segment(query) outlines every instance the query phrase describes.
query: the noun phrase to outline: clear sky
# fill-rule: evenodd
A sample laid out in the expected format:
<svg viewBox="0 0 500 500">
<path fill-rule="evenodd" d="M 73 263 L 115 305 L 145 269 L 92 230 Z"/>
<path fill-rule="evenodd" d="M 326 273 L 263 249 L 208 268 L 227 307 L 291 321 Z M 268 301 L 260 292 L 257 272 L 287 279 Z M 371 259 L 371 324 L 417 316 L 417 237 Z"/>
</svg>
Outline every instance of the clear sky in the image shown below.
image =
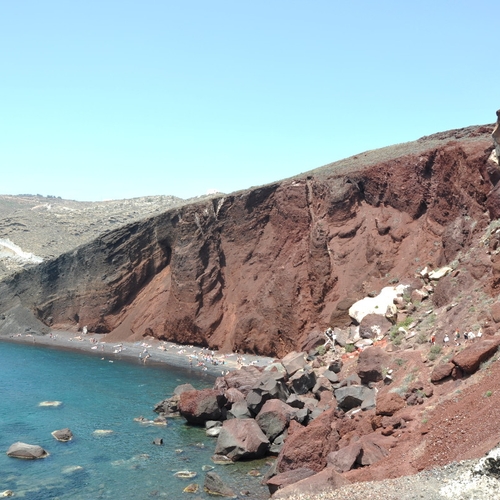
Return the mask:
<svg viewBox="0 0 500 500">
<path fill-rule="evenodd" d="M 500 103 L 500 72 L 498 26 L 500 19 L 499 0 L 343 0 L 230 0 L 18 0 L 0 0 L 0 194 L 30 193 L 93 201 L 169 193 L 184 198 L 204 194 L 210 189 L 228 192 L 279 180 L 364 151 L 416 139 L 424 135 L 460 127 L 494 122 Z"/>
</svg>

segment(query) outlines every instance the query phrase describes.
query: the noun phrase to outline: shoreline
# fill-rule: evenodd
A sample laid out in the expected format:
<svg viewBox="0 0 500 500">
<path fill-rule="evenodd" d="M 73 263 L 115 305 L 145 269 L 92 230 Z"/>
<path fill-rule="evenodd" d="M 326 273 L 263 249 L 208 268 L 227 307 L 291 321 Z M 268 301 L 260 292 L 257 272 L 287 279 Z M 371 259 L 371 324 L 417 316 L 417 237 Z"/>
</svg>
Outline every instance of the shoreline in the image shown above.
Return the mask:
<svg viewBox="0 0 500 500">
<path fill-rule="evenodd" d="M 254 365 L 258 367 L 264 367 L 273 362 L 274 358 L 246 354 L 241 356 L 235 353 L 224 354 L 204 348 L 188 345 L 181 345 L 166 341 L 161 341 L 153 337 L 146 337 L 142 340 L 133 342 L 127 341 L 110 342 L 106 341 L 106 334 L 76 333 L 65 331 L 52 330 L 49 334 L 35 334 L 31 333 L 21 334 L 0 335 L 0 341 L 45 347 L 76 352 L 83 352 L 93 355 L 98 356 L 105 361 L 112 362 L 120 360 L 133 361 L 145 366 L 158 366 L 169 367 L 200 375 L 206 375 L 216 378 L 229 371 L 234 371 L 245 365 Z"/>
</svg>

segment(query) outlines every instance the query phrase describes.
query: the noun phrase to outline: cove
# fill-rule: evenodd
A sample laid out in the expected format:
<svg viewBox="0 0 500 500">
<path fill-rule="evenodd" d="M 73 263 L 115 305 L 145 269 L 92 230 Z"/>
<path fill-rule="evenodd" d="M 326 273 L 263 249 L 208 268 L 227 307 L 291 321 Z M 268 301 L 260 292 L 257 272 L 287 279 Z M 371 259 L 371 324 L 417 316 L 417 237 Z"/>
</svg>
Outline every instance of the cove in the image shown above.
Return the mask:
<svg viewBox="0 0 500 500">
<path fill-rule="evenodd" d="M 17 498 L 37 500 L 54 499 L 81 499 L 212 498 L 202 491 L 205 467 L 211 466 L 236 493 L 249 490 L 251 499 L 268 499 L 267 489 L 260 484 L 261 478 L 247 474 L 252 469 L 266 470 L 265 460 L 227 465 L 214 465 L 210 459 L 215 449 L 215 440 L 206 436 L 203 428 L 188 426 L 183 419 L 170 419 L 167 426 L 145 425 L 133 420 L 140 415 L 152 420 L 156 415 L 152 410 L 155 403 L 172 394 L 176 386 L 183 383 L 190 383 L 197 389 L 213 386 L 213 378 L 165 366 L 146 366 L 130 360 L 109 360 L 79 352 L 62 351 L 44 347 L 0 342 L 0 491 L 12 490 Z M 10 458 L 5 453 L 11 444 L 17 441 L 40 445 L 51 454 L 43 460 L 28 461 Z M 67 443 L 55 441 L 50 432 L 69 426 L 75 438 Z M 174 473 L 181 470 L 196 471 L 196 477 L 188 480 L 175 477 Z M 201 488 L 196 494 L 183 493 L 183 489 L 195 481 Z M 41 401 L 62 401 L 61 406 L 40 406 Z M 155 438 L 163 438 L 164 445 L 158 447 L 152 443 Z M 96 430 L 111 430 L 111 433 L 95 433 Z"/>
</svg>

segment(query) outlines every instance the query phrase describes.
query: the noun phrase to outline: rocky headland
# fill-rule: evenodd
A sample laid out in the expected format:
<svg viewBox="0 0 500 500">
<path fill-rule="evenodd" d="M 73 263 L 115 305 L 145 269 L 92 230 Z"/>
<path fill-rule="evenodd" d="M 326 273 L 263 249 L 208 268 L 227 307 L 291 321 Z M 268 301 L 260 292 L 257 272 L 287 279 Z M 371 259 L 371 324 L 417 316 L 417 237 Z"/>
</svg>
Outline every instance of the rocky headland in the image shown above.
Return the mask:
<svg viewBox="0 0 500 500">
<path fill-rule="evenodd" d="M 312 498 L 311 484 L 319 498 L 337 498 L 335 490 L 351 498 L 422 498 L 402 487 L 403 475 L 410 486 L 434 488 L 417 492 L 425 498 L 491 498 L 451 482 L 478 466 L 464 461 L 477 460 L 498 445 L 500 419 L 498 345 L 500 266 L 500 171 L 495 151 L 497 126 L 484 125 L 435 134 L 412 142 L 361 154 L 277 183 L 226 195 L 221 194 L 158 208 L 129 217 L 124 207 L 114 230 L 103 206 L 101 220 L 109 223 L 88 227 L 93 217 L 72 217 L 72 225 L 54 223 L 53 210 L 36 205 L 1 213 L 0 236 L 5 242 L 3 278 L 0 282 L 0 335 L 42 335 L 59 329 L 77 333 L 85 326 L 91 334 L 104 335 L 108 341 L 134 341 L 147 337 L 225 352 L 250 353 L 278 358 L 266 368 L 250 366 L 220 377 L 210 391 L 181 390 L 156 408 L 166 414 L 173 408 L 196 426 L 220 420 L 215 453 L 236 461 L 269 454 L 277 459 L 265 478 L 275 498 Z M 495 475 L 470 472 L 470 478 L 487 477 L 477 488 L 490 493 L 498 481 Z M 354 495 L 364 482 L 390 480 L 383 490 L 371 483 L 360 497 Z M 55 233 L 70 228 L 74 238 L 58 246 Z M 251 452 L 230 439 L 253 445 Z M 58 207 L 72 203 L 59 200 Z"/>
</svg>

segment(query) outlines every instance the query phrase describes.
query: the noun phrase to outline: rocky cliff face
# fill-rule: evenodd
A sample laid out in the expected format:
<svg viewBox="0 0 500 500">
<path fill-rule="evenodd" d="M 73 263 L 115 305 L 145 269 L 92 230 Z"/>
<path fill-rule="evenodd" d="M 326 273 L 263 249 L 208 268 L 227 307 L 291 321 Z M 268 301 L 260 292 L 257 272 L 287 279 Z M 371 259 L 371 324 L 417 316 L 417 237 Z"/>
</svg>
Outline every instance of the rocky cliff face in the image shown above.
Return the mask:
<svg viewBox="0 0 500 500">
<path fill-rule="evenodd" d="M 427 265 L 433 268 L 468 255 L 473 282 L 479 281 L 490 290 L 498 287 L 496 252 L 473 251 L 474 243 L 500 212 L 500 195 L 494 189 L 500 174 L 493 158 L 492 125 L 462 129 L 427 137 L 414 142 L 368 152 L 275 184 L 175 207 L 156 216 L 126 225 L 59 257 L 6 278 L 0 284 L 0 311 L 8 316 L 13 307 L 22 307 L 53 328 L 73 328 L 86 324 L 91 332 L 111 332 L 111 338 L 138 338 L 146 334 L 182 343 L 192 343 L 222 349 L 280 356 L 300 348 L 312 331 L 349 323 L 346 311 L 353 301 L 410 275 Z"/>
</svg>

